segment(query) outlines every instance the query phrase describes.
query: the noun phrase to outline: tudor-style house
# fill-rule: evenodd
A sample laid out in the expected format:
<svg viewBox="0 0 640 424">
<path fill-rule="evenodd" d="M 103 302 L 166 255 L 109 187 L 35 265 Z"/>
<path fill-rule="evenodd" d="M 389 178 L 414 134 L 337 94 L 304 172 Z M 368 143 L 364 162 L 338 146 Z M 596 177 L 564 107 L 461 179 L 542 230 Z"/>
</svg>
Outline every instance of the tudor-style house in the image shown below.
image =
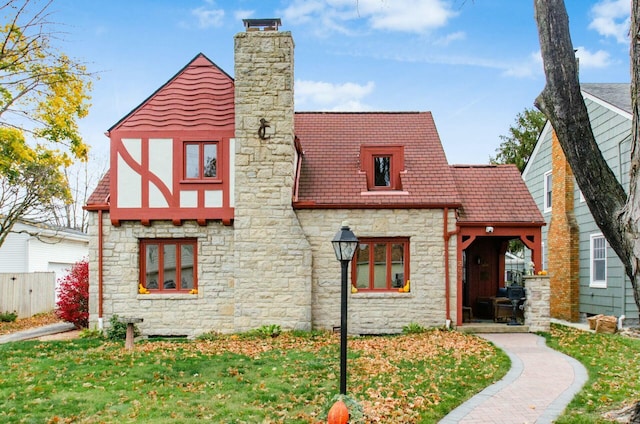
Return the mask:
<svg viewBox="0 0 640 424">
<path fill-rule="evenodd" d="M 359 247 L 350 267 L 349 326 L 350 333 L 396 333 L 412 321 L 424 326 L 463 325 L 463 310 L 472 311 L 504 285 L 504 255 L 509 239 L 519 238 L 530 248 L 535 262 L 540 262 L 540 228 L 545 223 L 514 166 L 448 166 L 431 112 L 356 113 L 294 112 L 293 40 L 290 32 L 278 31 L 279 21 L 245 20 L 247 31 L 235 35 L 235 75 L 234 79 L 200 53 L 157 91 L 108 130 L 111 147 L 110 168 L 85 206 L 91 212 L 90 321 L 101 326 L 114 315 L 143 318 L 140 328 L 145 335 L 196 335 L 207 331 L 236 332 L 276 323 L 286 329 L 334 328 L 340 324 L 340 269 L 330 241 L 345 220 L 359 239 Z"/>
</svg>

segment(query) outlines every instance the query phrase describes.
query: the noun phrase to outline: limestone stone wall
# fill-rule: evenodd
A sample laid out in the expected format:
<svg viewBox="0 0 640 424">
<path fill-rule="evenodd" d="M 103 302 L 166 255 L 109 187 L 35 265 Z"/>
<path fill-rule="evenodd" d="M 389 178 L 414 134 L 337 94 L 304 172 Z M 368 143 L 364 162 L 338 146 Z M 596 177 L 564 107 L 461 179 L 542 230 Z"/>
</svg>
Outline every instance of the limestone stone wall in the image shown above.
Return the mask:
<svg viewBox="0 0 640 424">
<path fill-rule="evenodd" d="M 313 327 L 327 329 L 340 326 L 340 308 L 341 272 L 340 263 L 336 260 L 331 241 L 343 222 L 347 220 L 356 237 L 410 237 L 410 293 L 389 292 L 371 293 L 360 292 L 348 295 L 348 330 L 350 334 L 372 334 L 399 333 L 405 325 L 414 322 L 427 327 L 446 325 L 444 245 L 443 230 L 443 210 L 390 210 L 302 210 L 296 211 L 313 250 Z M 456 239 L 451 237 L 449 248 L 450 285 L 451 289 L 449 298 L 453 322 L 455 322 L 456 288 Z M 450 232 L 455 229 L 454 212 L 449 213 Z"/>
<path fill-rule="evenodd" d="M 151 226 L 146 227 L 134 222 L 124 222 L 118 227 L 111 226 L 108 214 L 103 215 L 103 311 L 104 327 L 108 327 L 110 318 L 114 313 L 120 316 L 139 317 L 145 320 L 138 326 L 144 335 L 177 335 L 196 336 L 207 331 L 234 332 L 234 252 L 233 229 L 216 222 L 201 227 L 193 222 L 186 222 L 181 226 L 175 226 L 170 222 L 153 222 Z M 197 258 L 198 294 L 138 294 L 140 249 L 138 241 L 143 238 L 197 238 Z M 97 213 L 90 213 L 90 329 L 98 324 L 98 310 Z"/>
<path fill-rule="evenodd" d="M 295 172 L 293 83 L 293 40 L 290 32 L 268 31 L 252 31 L 236 34 L 235 39 L 235 96 L 236 108 L 235 197 L 236 201 L 234 225 L 236 287 L 235 296 L 235 328 L 241 331 L 267 324 L 277 324 L 286 329 L 311 329 L 311 250 L 291 205 Z M 258 137 L 262 119 L 270 126 L 264 128 L 264 139 Z"/>
<path fill-rule="evenodd" d="M 537 275 L 535 276 L 525 276 L 525 283 L 526 298 L 525 307 L 525 324 L 529 326 L 529 332 L 536 332 L 541 331 L 546 332 L 550 331 L 550 277 Z"/>
</svg>

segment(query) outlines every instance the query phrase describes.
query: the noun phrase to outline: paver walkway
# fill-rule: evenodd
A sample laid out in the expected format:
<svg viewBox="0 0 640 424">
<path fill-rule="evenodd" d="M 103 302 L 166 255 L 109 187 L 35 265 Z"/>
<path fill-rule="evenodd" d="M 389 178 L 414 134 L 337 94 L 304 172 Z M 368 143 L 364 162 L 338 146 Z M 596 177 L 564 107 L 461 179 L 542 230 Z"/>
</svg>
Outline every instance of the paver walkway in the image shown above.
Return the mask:
<svg viewBox="0 0 640 424">
<path fill-rule="evenodd" d="M 513 334 L 478 334 L 505 351 L 512 361 L 512 367 L 502 380 L 490 386 L 457 408 L 440 421 L 441 424 L 465 423 L 470 424 L 538 424 L 551 423 L 560 415 L 567 405 L 588 379 L 586 369 L 575 359 L 547 347 L 544 338 L 529 333 Z"/>
</svg>

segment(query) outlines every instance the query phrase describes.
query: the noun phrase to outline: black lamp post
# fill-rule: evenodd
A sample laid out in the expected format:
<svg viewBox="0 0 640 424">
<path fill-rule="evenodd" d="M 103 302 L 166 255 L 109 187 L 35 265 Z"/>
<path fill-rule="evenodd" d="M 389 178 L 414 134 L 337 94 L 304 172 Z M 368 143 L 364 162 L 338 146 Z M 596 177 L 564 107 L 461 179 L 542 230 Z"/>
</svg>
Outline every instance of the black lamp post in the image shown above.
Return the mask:
<svg viewBox="0 0 640 424">
<path fill-rule="evenodd" d="M 347 224 L 343 223 L 341 228 L 336 234 L 332 241 L 337 260 L 341 262 L 341 320 L 340 333 L 341 337 L 340 356 L 340 394 L 346 395 L 347 356 L 347 296 L 349 291 L 348 282 L 348 264 L 351 261 L 358 246 L 358 240 Z"/>
</svg>

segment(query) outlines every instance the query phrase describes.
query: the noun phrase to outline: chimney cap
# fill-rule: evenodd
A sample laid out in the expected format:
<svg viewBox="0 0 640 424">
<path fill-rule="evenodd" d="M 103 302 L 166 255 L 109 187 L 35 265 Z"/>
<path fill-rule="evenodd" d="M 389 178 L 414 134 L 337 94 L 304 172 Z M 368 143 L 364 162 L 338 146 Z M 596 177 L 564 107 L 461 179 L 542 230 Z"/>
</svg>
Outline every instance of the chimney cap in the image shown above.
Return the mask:
<svg viewBox="0 0 640 424">
<path fill-rule="evenodd" d="M 282 25 L 280 18 L 264 18 L 260 19 L 243 19 L 244 25 L 247 31 L 252 30 L 260 30 L 261 27 L 263 31 L 264 30 L 278 30 L 278 27 Z"/>
</svg>

